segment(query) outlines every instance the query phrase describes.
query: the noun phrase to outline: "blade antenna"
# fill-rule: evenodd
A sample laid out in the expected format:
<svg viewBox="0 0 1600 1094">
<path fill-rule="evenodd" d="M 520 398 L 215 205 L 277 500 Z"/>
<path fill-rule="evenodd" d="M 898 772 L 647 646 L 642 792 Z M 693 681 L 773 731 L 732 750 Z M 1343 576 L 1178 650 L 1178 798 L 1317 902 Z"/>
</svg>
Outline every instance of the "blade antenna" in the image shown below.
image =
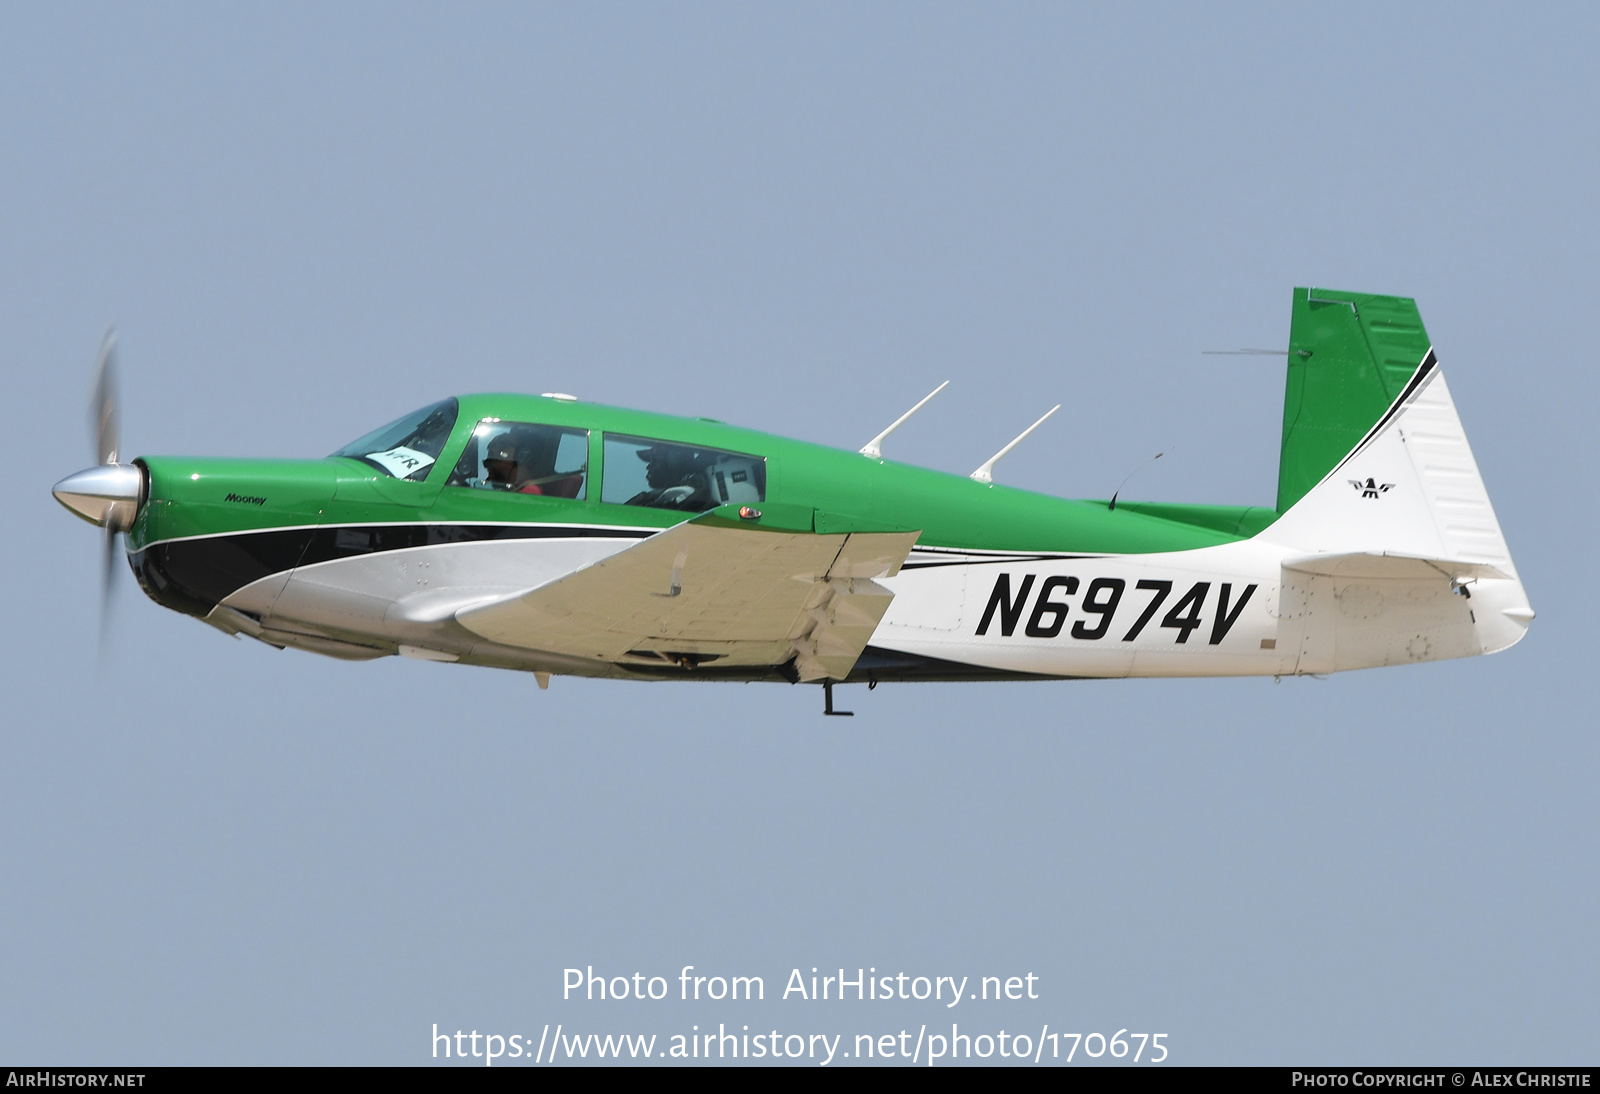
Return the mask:
<svg viewBox="0 0 1600 1094">
<path fill-rule="evenodd" d="M 1061 404 L 1057 404 L 993 456 L 971 473 L 969 477 L 981 483 L 992 484 L 993 480 L 992 475 L 995 465 L 1022 441 L 1060 409 Z"/>
<path fill-rule="evenodd" d="M 1114 511 L 1120 491 L 1133 476 L 1164 456 L 1165 452 L 1159 452 L 1137 467 L 1124 478 L 1112 495 L 1108 505 L 1108 511 Z"/>
<path fill-rule="evenodd" d="M 861 454 L 876 459 L 882 459 L 881 444 L 885 439 L 948 385 L 948 380 L 942 383 L 859 450 Z"/>
</svg>

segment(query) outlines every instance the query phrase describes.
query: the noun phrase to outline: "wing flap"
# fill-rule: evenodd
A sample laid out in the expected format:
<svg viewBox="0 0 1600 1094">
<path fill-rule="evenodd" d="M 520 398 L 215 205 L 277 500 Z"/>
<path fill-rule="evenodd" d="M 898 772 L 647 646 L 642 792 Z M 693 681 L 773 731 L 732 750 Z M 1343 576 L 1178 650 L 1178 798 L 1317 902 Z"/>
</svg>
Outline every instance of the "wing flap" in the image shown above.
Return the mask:
<svg viewBox="0 0 1600 1094">
<path fill-rule="evenodd" d="M 818 586 L 814 595 L 815 604 L 804 613 L 791 633 L 789 645 L 795 657 L 795 670 L 801 681 L 845 678 L 872 636 L 893 598 L 893 592 L 869 579 L 834 577 Z"/>
</svg>

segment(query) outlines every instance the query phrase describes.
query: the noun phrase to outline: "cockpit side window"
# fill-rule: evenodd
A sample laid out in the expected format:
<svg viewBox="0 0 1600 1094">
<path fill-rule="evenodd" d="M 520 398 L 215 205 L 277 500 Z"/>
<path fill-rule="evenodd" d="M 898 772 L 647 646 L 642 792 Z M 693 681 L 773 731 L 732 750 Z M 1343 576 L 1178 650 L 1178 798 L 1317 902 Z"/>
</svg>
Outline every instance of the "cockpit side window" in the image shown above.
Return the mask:
<svg viewBox="0 0 1600 1094">
<path fill-rule="evenodd" d="M 644 438 L 608 434 L 604 435 L 604 465 L 601 501 L 605 503 L 653 507 L 700 513 L 724 504 L 758 503 L 765 500 L 766 460 L 762 457 Z"/>
<path fill-rule="evenodd" d="M 588 430 L 487 418 L 478 423 L 448 481 L 448 485 L 494 491 L 580 500 L 586 498 L 588 443 Z"/>
<path fill-rule="evenodd" d="M 419 482 L 425 479 L 447 440 L 458 416 L 458 404 L 456 398 L 450 398 L 415 411 L 369 434 L 334 452 L 332 456 L 358 459 L 393 477 Z"/>
</svg>

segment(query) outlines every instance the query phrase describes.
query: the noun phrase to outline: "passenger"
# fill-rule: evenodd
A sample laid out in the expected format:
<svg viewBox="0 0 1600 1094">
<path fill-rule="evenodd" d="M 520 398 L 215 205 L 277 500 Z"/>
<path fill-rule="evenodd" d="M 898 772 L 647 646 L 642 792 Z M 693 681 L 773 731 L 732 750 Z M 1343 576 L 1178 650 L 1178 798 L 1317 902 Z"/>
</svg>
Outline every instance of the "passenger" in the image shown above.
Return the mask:
<svg viewBox="0 0 1600 1094">
<path fill-rule="evenodd" d="M 625 504 L 698 511 L 711 507 L 704 473 L 696 465 L 696 451 L 677 445 L 659 444 L 636 450 L 636 457 L 646 464 L 646 482 L 650 488 L 629 499 Z"/>
</svg>

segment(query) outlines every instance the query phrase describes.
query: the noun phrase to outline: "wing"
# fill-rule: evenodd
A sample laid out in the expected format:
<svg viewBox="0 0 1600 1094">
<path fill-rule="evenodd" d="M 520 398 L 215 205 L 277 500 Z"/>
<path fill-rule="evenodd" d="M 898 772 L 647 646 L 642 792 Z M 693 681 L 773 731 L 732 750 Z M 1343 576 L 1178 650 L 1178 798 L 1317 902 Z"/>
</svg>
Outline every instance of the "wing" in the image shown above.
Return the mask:
<svg viewBox="0 0 1600 1094">
<path fill-rule="evenodd" d="M 456 619 L 471 631 L 498 643 L 613 662 L 661 662 L 780 666 L 792 660 L 801 680 L 842 679 L 850 672 L 894 595 L 872 579 L 896 574 L 920 533 L 912 530 L 871 531 L 860 521 L 817 514 L 808 508 L 767 505 L 755 520 L 739 519 L 737 506 L 725 506 L 687 521 L 579 571 L 515 597 L 458 611 Z"/>
</svg>

